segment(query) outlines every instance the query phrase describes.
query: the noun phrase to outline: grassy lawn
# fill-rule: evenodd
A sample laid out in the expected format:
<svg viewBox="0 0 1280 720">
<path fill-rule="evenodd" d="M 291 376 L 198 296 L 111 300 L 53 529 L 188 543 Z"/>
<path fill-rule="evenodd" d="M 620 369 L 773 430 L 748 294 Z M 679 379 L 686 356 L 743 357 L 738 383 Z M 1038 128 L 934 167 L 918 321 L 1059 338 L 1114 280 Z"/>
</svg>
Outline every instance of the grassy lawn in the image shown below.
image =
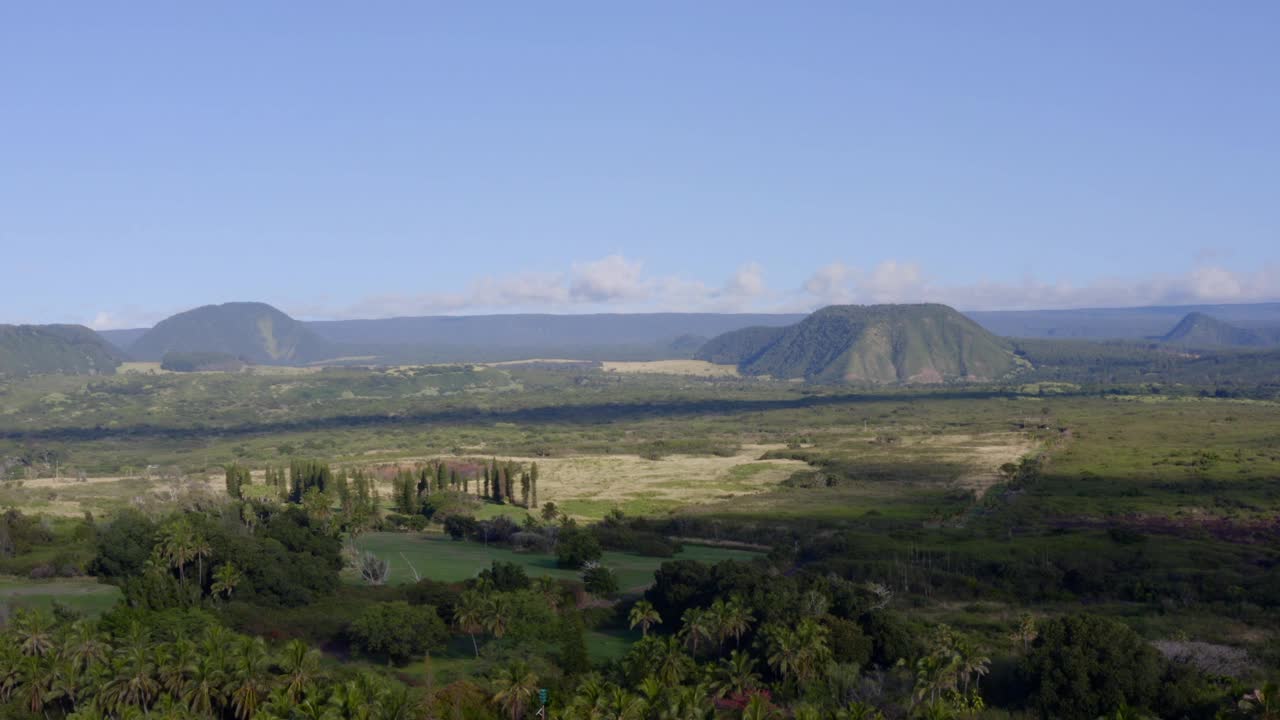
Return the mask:
<svg viewBox="0 0 1280 720">
<path fill-rule="evenodd" d="M 12 577 L 2 577 L 0 581 L 0 601 L 12 608 L 49 608 L 56 602 L 87 615 L 98 615 L 113 606 L 121 597 L 120 590 L 114 586 L 101 584 L 91 578 L 63 578 L 44 580 L 34 580 Z"/>
<path fill-rule="evenodd" d="M 454 541 L 443 535 L 391 533 L 371 533 L 360 538 L 357 544 L 361 550 L 373 552 L 390 564 L 390 582 L 394 584 L 414 582 L 413 567 L 422 576 L 444 581 L 455 582 L 474 577 L 497 560 L 522 564 L 530 576 L 547 576 L 576 580 L 579 572 L 557 568 L 553 555 L 518 553 L 503 547 L 489 546 L 467 541 Z M 623 590 L 646 587 L 652 582 L 654 571 L 666 560 L 616 552 L 605 552 L 602 562 L 616 573 Z M 744 550 L 688 545 L 676 558 L 711 563 L 729 559 L 749 559 L 759 554 Z"/>
</svg>

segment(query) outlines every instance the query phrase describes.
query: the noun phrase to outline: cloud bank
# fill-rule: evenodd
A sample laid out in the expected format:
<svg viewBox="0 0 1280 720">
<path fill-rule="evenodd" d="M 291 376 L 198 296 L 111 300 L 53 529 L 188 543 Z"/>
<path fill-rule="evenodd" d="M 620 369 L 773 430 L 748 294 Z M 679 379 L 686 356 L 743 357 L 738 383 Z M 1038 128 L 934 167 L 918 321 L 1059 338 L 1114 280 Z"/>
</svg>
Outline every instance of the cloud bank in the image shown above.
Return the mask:
<svg viewBox="0 0 1280 720">
<path fill-rule="evenodd" d="M 521 272 L 480 276 L 459 292 L 387 293 L 368 296 L 348 305 L 280 302 L 282 309 L 305 319 L 370 318 L 419 315 L 530 312 L 573 313 L 598 312 L 806 312 L 830 304 L 940 302 L 965 310 L 1002 310 L 1256 302 L 1280 299 L 1280 265 L 1271 264 L 1252 271 L 1235 271 L 1204 261 L 1181 273 L 1126 277 L 1105 277 L 1083 285 L 1026 278 L 955 285 L 939 280 L 918 263 L 891 259 L 866 268 L 837 260 L 815 268 L 799 286 L 781 287 L 768 283 L 769 268 L 754 262 L 744 263 L 718 285 L 680 276 L 647 273 L 642 260 L 614 254 L 597 259 L 573 263 L 563 272 Z M 129 311 L 101 312 L 88 324 L 99 329 L 140 326 L 142 318 Z"/>
</svg>

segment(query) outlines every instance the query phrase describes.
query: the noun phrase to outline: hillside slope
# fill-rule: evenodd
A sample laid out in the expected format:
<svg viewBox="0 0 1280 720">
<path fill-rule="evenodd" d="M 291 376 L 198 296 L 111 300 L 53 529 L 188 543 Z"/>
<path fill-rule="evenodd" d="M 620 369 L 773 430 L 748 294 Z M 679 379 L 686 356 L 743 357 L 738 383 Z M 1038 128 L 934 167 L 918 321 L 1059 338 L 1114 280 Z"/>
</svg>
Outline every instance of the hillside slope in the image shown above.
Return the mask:
<svg viewBox="0 0 1280 720">
<path fill-rule="evenodd" d="M 1276 343 L 1276 338 L 1266 331 L 1241 328 L 1199 312 L 1188 313 L 1169 333 L 1160 338 L 1163 343 L 1195 348 L 1228 347 L 1265 347 Z"/>
<path fill-rule="evenodd" d="M 136 340 L 130 347 L 131 354 L 143 360 L 160 360 L 168 353 L 218 352 L 264 364 L 306 363 L 332 358 L 335 353 L 333 347 L 305 325 L 267 304 L 238 302 L 199 307 L 167 318 Z"/>
<path fill-rule="evenodd" d="M 831 306 L 817 311 L 797 324 L 783 329 L 749 328 L 712 339 L 698 354 L 699 359 L 737 364 L 745 374 L 833 383 L 907 384 L 994 380 L 1009 373 L 1018 365 L 1014 355 L 1002 341 L 950 307 L 936 304 L 908 305 Z"/>
<path fill-rule="evenodd" d="M 91 374 L 111 374 L 122 360 L 121 353 L 87 327 L 76 325 L 0 325 L 0 376 L 17 376 L 40 373 Z"/>
<path fill-rule="evenodd" d="M 1241 304 L 1131 307 L 1127 308 L 1088 308 L 1053 310 L 971 311 L 964 313 L 991 332 L 1002 337 L 1106 340 L 1111 339 L 1144 340 L 1163 335 L 1189 313 L 1200 312 L 1236 326 L 1251 329 L 1280 327 L 1280 302 Z"/>
</svg>

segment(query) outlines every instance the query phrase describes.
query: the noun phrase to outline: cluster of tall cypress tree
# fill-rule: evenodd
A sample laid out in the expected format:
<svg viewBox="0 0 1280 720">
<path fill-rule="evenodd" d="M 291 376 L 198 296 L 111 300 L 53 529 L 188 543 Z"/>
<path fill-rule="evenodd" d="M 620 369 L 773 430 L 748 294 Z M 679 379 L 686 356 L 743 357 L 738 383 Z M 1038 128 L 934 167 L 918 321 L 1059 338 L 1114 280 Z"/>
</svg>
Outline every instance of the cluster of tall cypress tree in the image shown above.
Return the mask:
<svg viewBox="0 0 1280 720">
<path fill-rule="evenodd" d="M 457 468 L 443 461 L 436 461 L 418 468 L 398 470 L 393 482 L 395 505 L 400 512 L 407 514 L 415 514 L 421 510 L 421 499 L 434 493 L 447 491 L 469 493 L 471 476 L 459 472 Z"/>
<path fill-rule="evenodd" d="M 228 495 L 238 499 L 243 497 L 242 486 L 252 484 L 250 469 L 235 463 L 226 466 L 225 478 Z"/>
<path fill-rule="evenodd" d="M 473 477 L 477 496 L 499 504 L 512 504 L 528 508 L 537 507 L 538 464 L 534 462 L 527 468 L 513 461 L 500 462 L 495 458 L 482 465 L 482 472 L 477 475 L 443 461 L 435 461 L 413 469 L 399 469 L 392 481 L 394 506 L 400 513 L 415 514 L 421 512 L 423 499 L 437 492 L 457 492 L 470 494 Z M 377 503 L 376 481 L 363 470 L 340 469 L 336 474 L 328 464 L 319 461 L 294 459 L 287 469 L 269 466 L 265 471 L 265 484 L 273 488 L 282 502 L 300 503 L 311 489 L 336 495 L 344 513 L 351 517 L 358 515 L 368 518 L 375 514 Z M 226 467 L 227 494 L 236 498 L 243 498 L 243 487 L 252 483 L 250 469 L 234 463 Z"/>
<path fill-rule="evenodd" d="M 284 468 L 268 467 L 265 471 L 265 484 L 275 489 L 277 497 L 282 501 L 288 500 L 288 489 L 286 472 Z"/>
<path fill-rule="evenodd" d="M 266 467 L 265 472 L 265 485 L 274 489 L 277 498 L 282 502 L 301 503 L 303 498 L 313 489 L 328 496 L 323 502 L 330 505 L 335 497 L 340 505 L 342 514 L 349 520 L 351 527 L 362 527 L 377 513 L 378 493 L 375 480 L 362 469 L 333 471 L 328 464 L 312 460 L 292 461 L 287 471 L 281 467 Z M 228 494 L 235 498 L 244 498 L 244 486 L 252 484 L 250 469 L 234 463 L 226 467 L 226 485 Z"/>
<path fill-rule="evenodd" d="M 494 457 L 489 464 L 484 467 L 482 490 L 481 496 L 499 504 L 510 503 L 528 508 L 537 506 L 537 491 L 538 467 L 536 462 L 532 463 L 530 468 L 526 470 L 520 464 L 510 461 L 501 464 Z M 519 482 L 519 499 L 517 500 L 515 483 Z"/>
<path fill-rule="evenodd" d="M 436 461 L 415 469 L 399 469 L 393 481 L 393 500 L 398 511 L 405 514 L 416 514 L 421 511 L 423 499 L 437 492 L 458 492 L 471 494 L 472 474 L 443 461 Z M 536 462 L 527 468 L 513 461 L 501 462 L 495 458 L 482 466 L 481 472 L 475 479 L 475 492 L 478 497 L 497 503 L 519 505 L 527 508 L 537 506 L 537 484 L 539 472 Z"/>
<path fill-rule="evenodd" d="M 332 472 L 328 464 L 313 460 L 304 460 L 296 459 L 291 461 L 289 469 L 289 502 L 300 503 L 308 490 L 315 488 L 324 493 L 331 486 L 333 479 Z"/>
</svg>

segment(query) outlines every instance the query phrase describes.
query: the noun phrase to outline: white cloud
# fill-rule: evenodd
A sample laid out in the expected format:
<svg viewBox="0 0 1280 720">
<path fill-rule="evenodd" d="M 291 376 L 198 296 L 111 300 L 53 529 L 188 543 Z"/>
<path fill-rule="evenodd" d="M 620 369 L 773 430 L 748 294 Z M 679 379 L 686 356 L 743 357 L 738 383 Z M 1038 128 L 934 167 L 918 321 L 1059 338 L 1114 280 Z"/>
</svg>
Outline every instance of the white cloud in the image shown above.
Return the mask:
<svg viewBox="0 0 1280 720">
<path fill-rule="evenodd" d="M 644 300 L 648 298 L 653 284 L 642 277 L 642 263 L 614 254 L 596 261 L 574 264 L 569 291 L 573 299 L 595 303 Z"/>
<path fill-rule="evenodd" d="M 857 303 L 942 302 L 964 310 L 1071 308 L 1268 301 L 1280 299 L 1280 265 L 1268 265 L 1252 271 L 1235 271 L 1220 265 L 1198 264 L 1181 273 L 1128 277 L 1105 277 L 1084 285 L 1028 277 L 953 285 L 941 281 L 925 267 L 913 261 L 888 260 L 866 269 L 836 260 L 816 268 L 799 287 L 771 288 L 760 263 L 745 262 L 719 286 L 677 275 L 646 275 L 642 261 L 616 254 L 573 264 L 564 272 L 524 272 L 479 276 L 461 291 L 412 294 L 387 293 L 369 296 L 342 307 L 329 302 L 303 304 L 283 302 L 281 308 L 303 319 L 360 318 L 424 315 L 528 312 L 807 312 L 824 305 Z M 119 311 L 99 311 L 89 325 L 99 329 L 146 326 L 165 316 L 128 307 Z"/>
<path fill-rule="evenodd" d="M 744 265 L 738 269 L 728 282 L 724 290 L 724 295 L 732 297 L 751 298 L 757 297 L 767 293 L 761 266 L 757 263 L 752 262 Z"/>
<path fill-rule="evenodd" d="M 808 309 L 815 305 L 861 303 L 940 302 L 967 310 L 1034 309 L 1254 302 L 1280 299 L 1280 266 L 1270 265 L 1255 271 L 1234 271 L 1218 266 L 1198 266 L 1176 276 L 1164 274 L 1132 278 L 1108 277 L 1083 285 L 1060 282 L 1047 282 L 1028 277 L 1012 282 L 987 281 L 960 285 L 939 283 L 915 263 L 889 260 L 867 271 L 835 262 L 817 269 L 802 286 L 799 295 L 786 306 L 793 309 Z"/>
<path fill-rule="evenodd" d="M 125 327 L 113 314 L 105 311 L 99 311 L 88 324 L 88 327 L 95 330 L 106 330 L 117 329 Z"/>
</svg>

